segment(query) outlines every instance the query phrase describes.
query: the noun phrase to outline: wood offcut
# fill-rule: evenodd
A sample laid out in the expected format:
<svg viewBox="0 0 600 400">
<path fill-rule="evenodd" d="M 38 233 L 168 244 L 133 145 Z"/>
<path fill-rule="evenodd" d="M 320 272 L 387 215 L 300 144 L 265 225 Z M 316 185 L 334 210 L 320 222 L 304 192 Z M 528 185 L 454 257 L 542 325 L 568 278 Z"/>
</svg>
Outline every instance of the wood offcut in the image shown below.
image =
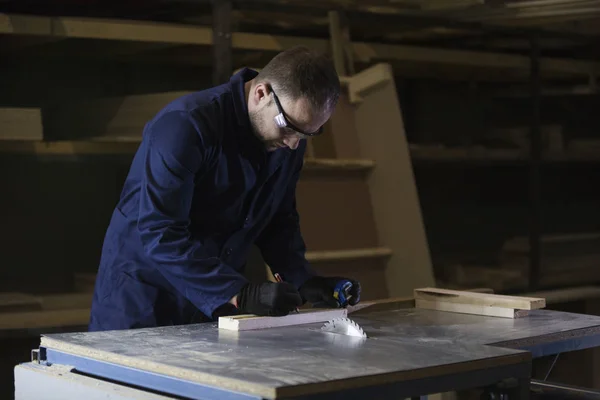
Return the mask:
<svg viewBox="0 0 600 400">
<path fill-rule="evenodd" d="M 307 310 L 302 310 L 298 313 L 292 313 L 285 316 L 272 317 L 266 316 L 258 316 L 249 314 L 233 316 L 219 317 L 218 324 L 219 329 L 238 331 L 262 329 L 270 328 L 305 324 L 322 322 L 326 322 L 332 319 L 346 317 L 348 312 L 348 309 L 325 309 L 316 311 L 312 308 Z"/>
<path fill-rule="evenodd" d="M 509 318 L 517 318 L 527 316 L 530 310 L 544 308 L 546 303 L 544 298 L 540 298 L 517 296 L 512 296 L 464 291 L 432 288 L 414 289 L 415 307 L 418 308 L 441 311 L 500 317 Z"/>
</svg>

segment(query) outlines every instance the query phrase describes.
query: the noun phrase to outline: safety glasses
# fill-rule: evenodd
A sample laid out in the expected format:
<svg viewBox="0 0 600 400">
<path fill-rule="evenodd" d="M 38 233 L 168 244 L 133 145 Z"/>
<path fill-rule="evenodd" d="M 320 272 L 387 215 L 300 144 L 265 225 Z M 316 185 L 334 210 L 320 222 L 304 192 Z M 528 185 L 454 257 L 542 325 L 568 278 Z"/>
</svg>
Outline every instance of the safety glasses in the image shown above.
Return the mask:
<svg viewBox="0 0 600 400">
<path fill-rule="evenodd" d="M 278 127 L 283 128 L 288 128 L 301 135 L 309 137 L 316 136 L 320 135 L 323 131 L 323 125 L 315 132 L 306 132 L 295 126 L 286 118 L 285 113 L 278 98 L 276 94 L 271 87 L 271 92 L 275 101 L 278 110 L 278 114 L 274 118 L 275 121 Z"/>
</svg>

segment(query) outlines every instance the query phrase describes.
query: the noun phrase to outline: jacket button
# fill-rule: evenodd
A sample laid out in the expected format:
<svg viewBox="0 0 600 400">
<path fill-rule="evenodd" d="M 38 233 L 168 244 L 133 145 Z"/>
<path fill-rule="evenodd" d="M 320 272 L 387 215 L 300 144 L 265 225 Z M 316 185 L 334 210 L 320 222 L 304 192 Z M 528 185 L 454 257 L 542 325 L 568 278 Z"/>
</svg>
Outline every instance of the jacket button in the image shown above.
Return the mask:
<svg viewBox="0 0 600 400">
<path fill-rule="evenodd" d="M 232 250 L 233 249 L 229 248 L 227 249 L 226 250 L 226 256 L 228 256 L 232 254 Z"/>
</svg>

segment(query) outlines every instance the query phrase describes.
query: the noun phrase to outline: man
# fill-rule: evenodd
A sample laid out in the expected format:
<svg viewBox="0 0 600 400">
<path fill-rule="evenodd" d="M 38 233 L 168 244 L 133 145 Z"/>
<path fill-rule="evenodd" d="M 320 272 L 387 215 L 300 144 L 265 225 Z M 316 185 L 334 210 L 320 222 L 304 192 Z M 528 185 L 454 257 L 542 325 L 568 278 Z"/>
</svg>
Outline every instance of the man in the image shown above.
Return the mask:
<svg viewBox="0 0 600 400">
<path fill-rule="evenodd" d="M 295 191 L 306 148 L 306 139 L 319 134 L 334 110 L 339 96 L 340 84 L 332 62 L 302 46 L 279 53 L 260 73 L 246 68 L 232 77 L 228 83 L 179 98 L 166 106 L 145 126 L 142 142 L 136 154 L 105 236 L 93 300 L 89 330 L 129 329 L 215 320 L 218 316 L 242 313 L 277 316 L 285 315 L 304 303 L 336 307 L 356 304 L 360 297 L 360 283 L 349 279 L 317 277 L 305 258 L 305 246 L 300 230 L 295 200 Z M 268 265 L 282 277 L 282 282 L 249 283 L 243 274 L 247 254 L 253 244 L 257 245 Z M 344 288 L 340 297 L 334 295 L 334 290 Z"/>
</svg>

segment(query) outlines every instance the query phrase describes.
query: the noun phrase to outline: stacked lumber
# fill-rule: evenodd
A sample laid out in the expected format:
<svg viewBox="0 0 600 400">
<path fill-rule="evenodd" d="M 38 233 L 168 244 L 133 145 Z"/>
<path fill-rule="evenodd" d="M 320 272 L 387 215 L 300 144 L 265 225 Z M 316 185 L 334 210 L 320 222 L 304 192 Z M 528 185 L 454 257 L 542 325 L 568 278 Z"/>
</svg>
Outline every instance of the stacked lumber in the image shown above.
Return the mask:
<svg viewBox="0 0 600 400">
<path fill-rule="evenodd" d="M 537 298 L 517 296 L 512 296 L 473 292 L 433 288 L 414 289 L 415 307 L 423 309 L 498 317 L 511 318 L 517 318 L 527 316 L 530 310 L 544 308 L 546 303 L 544 298 Z"/>
</svg>

